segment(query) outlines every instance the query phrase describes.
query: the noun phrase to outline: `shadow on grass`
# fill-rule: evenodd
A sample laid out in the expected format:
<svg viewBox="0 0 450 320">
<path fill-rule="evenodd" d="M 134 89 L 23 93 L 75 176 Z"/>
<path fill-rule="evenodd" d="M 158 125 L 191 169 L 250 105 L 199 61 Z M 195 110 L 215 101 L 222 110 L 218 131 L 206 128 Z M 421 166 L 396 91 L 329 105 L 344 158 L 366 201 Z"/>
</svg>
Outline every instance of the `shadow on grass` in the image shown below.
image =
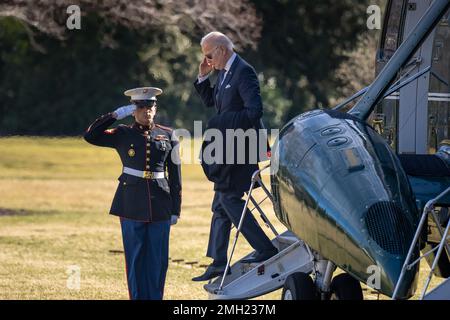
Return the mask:
<svg viewBox="0 0 450 320">
<path fill-rule="evenodd" d="M 40 211 L 36 210 L 18 209 L 14 209 L 4 208 L 0 207 L 0 217 L 5 216 L 21 216 L 42 215 L 55 215 L 59 212 L 54 210 L 50 211 Z"/>
</svg>

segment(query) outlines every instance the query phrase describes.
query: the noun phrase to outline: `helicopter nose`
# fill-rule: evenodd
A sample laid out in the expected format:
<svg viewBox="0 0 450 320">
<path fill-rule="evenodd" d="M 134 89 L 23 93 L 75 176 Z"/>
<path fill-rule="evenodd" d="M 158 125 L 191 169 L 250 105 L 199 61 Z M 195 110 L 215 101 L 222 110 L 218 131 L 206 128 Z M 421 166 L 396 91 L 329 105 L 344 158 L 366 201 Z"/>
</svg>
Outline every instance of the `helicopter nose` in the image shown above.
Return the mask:
<svg viewBox="0 0 450 320">
<path fill-rule="evenodd" d="M 399 280 L 404 262 L 406 258 L 406 254 L 389 258 L 384 254 L 380 254 L 379 252 L 372 255 L 373 260 L 378 260 L 377 264 L 378 268 L 377 270 L 379 279 L 373 279 L 367 283 L 370 286 L 375 287 L 375 289 L 380 290 L 392 298 L 396 286 Z M 417 264 L 410 269 L 406 269 L 403 277 L 396 294 L 396 299 L 408 299 L 413 295 L 417 286 L 418 266 Z"/>
</svg>

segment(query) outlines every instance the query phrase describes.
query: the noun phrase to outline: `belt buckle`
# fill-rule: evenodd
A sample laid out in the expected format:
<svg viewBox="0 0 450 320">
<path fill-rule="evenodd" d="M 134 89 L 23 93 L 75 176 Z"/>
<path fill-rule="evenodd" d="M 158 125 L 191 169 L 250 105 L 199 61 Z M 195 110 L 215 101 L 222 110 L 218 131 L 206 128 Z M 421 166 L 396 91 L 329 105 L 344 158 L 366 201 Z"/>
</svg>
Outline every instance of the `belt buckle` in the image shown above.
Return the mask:
<svg viewBox="0 0 450 320">
<path fill-rule="evenodd" d="M 148 179 L 152 179 L 153 177 L 153 172 L 149 171 L 144 171 L 143 178 Z"/>
</svg>

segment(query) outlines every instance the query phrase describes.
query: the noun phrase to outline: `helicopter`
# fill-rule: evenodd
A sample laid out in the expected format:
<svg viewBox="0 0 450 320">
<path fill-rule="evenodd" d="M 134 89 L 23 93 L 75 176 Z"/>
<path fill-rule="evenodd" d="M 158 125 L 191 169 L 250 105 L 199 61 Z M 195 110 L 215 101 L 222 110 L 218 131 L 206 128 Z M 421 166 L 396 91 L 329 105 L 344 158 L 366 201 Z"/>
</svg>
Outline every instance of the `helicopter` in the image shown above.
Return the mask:
<svg viewBox="0 0 450 320">
<path fill-rule="evenodd" d="M 444 47 L 449 44 L 449 1 L 420 1 L 416 3 L 392 0 L 387 3 L 383 33 L 377 57 L 377 77 L 372 84 L 331 110 L 313 110 L 300 115 L 293 119 L 281 130 L 272 150 L 276 155 L 272 161 L 271 185 L 275 212 L 281 222 L 333 266 L 342 269 L 348 275 L 335 284 L 330 271 L 321 282 L 322 291 L 339 284 L 341 290 L 353 290 L 353 297 L 359 296 L 357 282 L 367 283 L 371 275 L 368 271 L 372 265 L 378 268 L 380 275 L 379 292 L 388 296 L 403 299 L 411 297 L 416 290 L 419 272 L 419 264 L 405 266 L 405 260 L 418 260 L 420 250 L 437 247 L 440 242 L 437 238 L 437 229 L 447 225 L 449 197 L 443 197 L 438 204 L 443 206 L 440 219 L 423 220 L 421 214 L 429 200 L 436 198 L 450 187 L 449 127 L 450 91 L 448 86 L 450 51 Z M 433 267 L 434 274 L 447 278 L 450 274 L 448 245 Z M 311 290 L 309 275 L 305 274 L 296 280 Z M 349 111 L 343 112 L 346 106 L 357 98 L 361 98 Z M 430 262 L 436 250 L 426 256 Z M 419 225 L 422 231 L 416 236 Z M 436 220 L 443 224 L 437 227 Z M 422 228 L 426 221 L 428 228 Z"/>
<path fill-rule="evenodd" d="M 364 298 L 361 283 L 393 299 L 408 299 L 414 295 L 418 286 L 420 261 L 425 258 L 430 265 L 430 271 L 422 290 L 421 299 L 450 299 L 450 279 L 443 280 L 440 285 L 427 293 L 432 275 L 447 279 L 450 274 L 450 245 L 447 239 L 450 229 L 450 116 L 450 91 L 448 83 L 450 76 L 450 50 L 444 50 L 450 43 L 449 11 L 450 0 L 420 1 L 416 3 L 405 0 L 389 0 L 386 8 L 383 30 L 377 57 L 376 70 L 377 76 L 370 86 L 359 91 L 332 109 L 317 109 L 301 114 L 290 121 L 281 129 L 271 149 L 270 164 L 254 173 L 234 242 L 224 274 L 204 286 L 211 299 L 247 299 L 263 295 L 282 288 L 282 300 L 360 300 Z M 266 261 L 253 265 L 242 262 L 254 252 L 231 264 L 243 221 L 251 202 L 275 236 L 272 242 L 280 252 Z M 270 221 L 260 205 L 267 199 L 271 200 L 276 217 L 288 229 L 281 234 Z M 260 186 L 266 196 L 261 202 L 256 201 L 252 192 Z M 266 186 L 261 176 L 264 170 L 270 170 L 270 188 Z M 334 276 L 338 267 L 342 272 Z"/>
</svg>

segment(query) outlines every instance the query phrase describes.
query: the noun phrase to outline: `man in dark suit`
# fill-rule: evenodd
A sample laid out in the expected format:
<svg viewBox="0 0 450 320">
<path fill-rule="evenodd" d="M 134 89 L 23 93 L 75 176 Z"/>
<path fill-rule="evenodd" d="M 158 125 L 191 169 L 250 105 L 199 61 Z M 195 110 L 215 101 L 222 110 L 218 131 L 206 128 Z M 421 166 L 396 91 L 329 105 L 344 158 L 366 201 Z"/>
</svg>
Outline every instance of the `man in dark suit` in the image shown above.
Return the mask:
<svg viewBox="0 0 450 320">
<path fill-rule="evenodd" d="M 228 130 L 248 130 L 261 129 L 262 125 L 261 119 L 263 112 L 259 84 L 255 70 L 233 51 L 233 44 L 230 39 L 220 32 L 211 32 L 202 39 L 201 46 L 204 58 L 199 67 L 199 75 L 194 85 L 202 100 L 207 107 L 216 107 L 217 114 L 209 121 L 208 128 L 217 129 L 224 134 Z M 214 260 L 203 275 L 193 278 L 192 281 L 206 281 L 224 273 L 227 260 L 227 253 L 231 224 L 238 226 L 245 202 L 242 198 L 245 192 L 250 188 L 252 174 L 258 169 L 258 150 L 251 150 L 250 145 L 246 141 L 244 149 L 244 154 L 231 157 L 234 161 L 221 164 L 208 162 L 204 154 L 205 148 L 202 148 L 202 166 L 209 180 L 214 182 L 215 195 L 212 206 L 213 213 L 207 255 Z M 241 232 L 256 252 L 254 256 L 242 262 L 254 263 L 264 261 L 276 254 L 277 250 L 257 223 L 251 213 L 247 210 Z M 215 68 L 219 72 L 216 84 L 212 87 L 208 77 Z M 242 163 L 235 162 L 241 155 L 246 160 Z M 232 141 L 225 140 L 224 146 L 229 146 Z M 229 155 L 225 154 L 225 158 L 230 159 Z"/>
</svg>

